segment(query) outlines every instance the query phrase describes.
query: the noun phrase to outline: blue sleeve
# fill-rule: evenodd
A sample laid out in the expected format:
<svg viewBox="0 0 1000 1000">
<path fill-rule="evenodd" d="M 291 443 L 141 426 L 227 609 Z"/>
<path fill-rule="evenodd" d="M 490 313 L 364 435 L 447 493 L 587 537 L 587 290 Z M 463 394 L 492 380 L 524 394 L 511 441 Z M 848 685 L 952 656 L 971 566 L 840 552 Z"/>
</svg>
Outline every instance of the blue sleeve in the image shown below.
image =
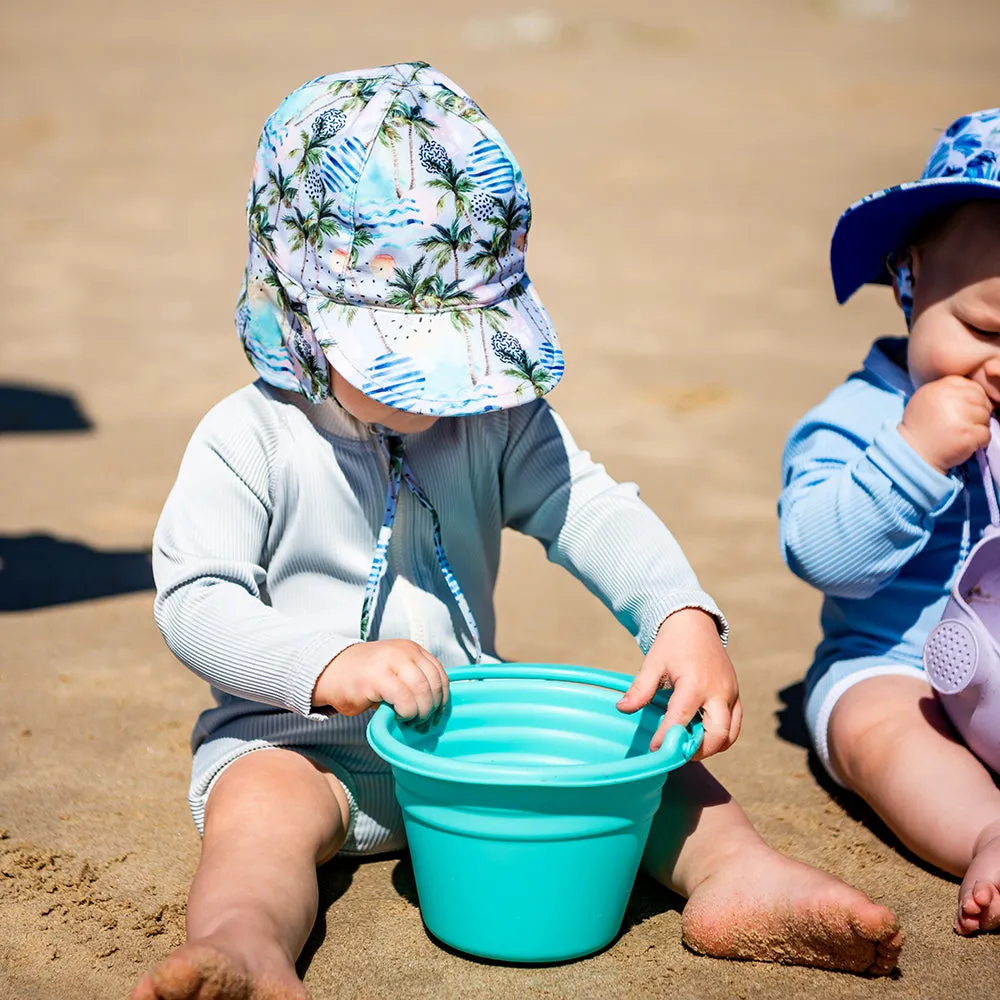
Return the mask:
<svg viewBox="0 0 1000 1000">
<path fill-rule="evenodd" d="M 937 517 L 950 507 L 963 486 L 959 477 L 942 474 L 922 458 L 899 434 L 898 425 L 903 413 L 904 397 L 855 377 L 836 390 L 796 426 L 790 434 L 783 456 L 783 490 L 779 503 L 780 537 L 784 560 L 796 575 L 830 596 L 859 599 L 871 596 L 894 579 L 904 565 L 925 547 Z"/>
</svg>

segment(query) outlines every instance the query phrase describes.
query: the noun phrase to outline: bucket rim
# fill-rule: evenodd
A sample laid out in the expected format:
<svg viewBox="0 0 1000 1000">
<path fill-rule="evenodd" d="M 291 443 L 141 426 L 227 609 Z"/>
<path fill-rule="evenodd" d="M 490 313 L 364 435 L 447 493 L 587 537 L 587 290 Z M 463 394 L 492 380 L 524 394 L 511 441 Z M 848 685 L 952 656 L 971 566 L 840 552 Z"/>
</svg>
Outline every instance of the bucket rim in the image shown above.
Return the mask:
<svg viewBox="0 0 1000 1000">
<path fill-rule="evenodd" d="M 547 769 L 526 766 L 492 765 L 485 767 L 481 764 L 443 758 L 409 747 L 393 734 L 392 728 L 409 724 L 397 720 L 391 706 L 384 702 L 374 713 L 367 727 L 368 741 L 376 753 L 396 769 L 429 778 L 463 784 L 513 786 L 583 787 L 611 785 L 637 781 L 675 770 L 691 760 L 701 744 L 704 726 L 696 719 L 686 727 L 679 725 L 672 726 L 658 750 L 618 761 L 596 764 L 569 764 Z M 635 678 L 631 675 L 576 665 L 533 663 L 500 663 L 474 665 L 448 669 L 449 682 L 504 680 L 564 681 L 626 692 Z M 670 692 L 660 691 L 651 703 L 665 709 Z"/>
</svg>

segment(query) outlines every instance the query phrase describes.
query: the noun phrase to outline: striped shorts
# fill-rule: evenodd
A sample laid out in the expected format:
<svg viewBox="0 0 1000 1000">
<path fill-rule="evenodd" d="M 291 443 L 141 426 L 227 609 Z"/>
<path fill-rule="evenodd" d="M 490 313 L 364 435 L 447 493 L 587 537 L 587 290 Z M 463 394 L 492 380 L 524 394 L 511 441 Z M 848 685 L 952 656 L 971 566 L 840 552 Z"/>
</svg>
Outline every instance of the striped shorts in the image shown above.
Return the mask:
<svg viewBox="0 0 1000 1000">
<path fill-rule="evenodd" d="M 343 785 L 350 807 L 350 820 L 346 839 L 340 853 L 350 855 L 369 855 L 398 850 L 407 844 L 390 767 L 370 749 L 365 733 L 372 711 L 353 717 L 334 715 L 327 718 L 304 718 L 288 711 L 234 699 L 201 714 L 192 736 L 194 756 L 188 801 L 198 832 L 204 833 L 205 806 L 215 781 L 230 764 L 247 753 L 276 748 L 295 750 L 333 774 Z"/>
</svg>

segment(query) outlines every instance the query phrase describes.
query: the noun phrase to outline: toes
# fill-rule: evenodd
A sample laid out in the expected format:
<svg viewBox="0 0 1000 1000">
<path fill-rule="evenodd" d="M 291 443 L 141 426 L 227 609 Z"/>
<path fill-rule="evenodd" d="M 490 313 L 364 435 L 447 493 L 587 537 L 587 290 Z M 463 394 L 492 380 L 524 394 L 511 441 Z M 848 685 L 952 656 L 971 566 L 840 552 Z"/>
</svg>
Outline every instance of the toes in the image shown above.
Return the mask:
<svg viewBox="0 0 1000 1000">
<path fill-rule="evenodd" d="M 171 955 L 137 985 L 129 1000 L 250 1000 L 253 991 L 251 981 L 236 969 L 227 958 L 211 949 L 189 945 Z"/>
<path fill-rule="evenodd" d="M 856 934 L 878 945 L 884 945 L 900 932 L 898 919 L 893 911 L 870 900 L 861 893 L 857 893 L 855 901 L 857 904 L 851 925 Z"/>
<path fill-rule="evenodd" d="M 971 895 L 981 910 L 988 908 L 994 896 L 995 891 L 993 886 L 985 882 L 977 881 L 974 885 Z"/>
<path fill-rule="evenodd" d="M 1000 925 L 1000 887 L 990 886 L 990 899 L 984 906 L 980 916 L 980 928 L 984 931 L 989 931 L 996 930 Z"/>
<path fill-rule="evenodd" d="M 964 894 L 960 902 L 960 916 L 972 919 L 977 918 L 981 912 L 982 908 L 972 892 Z"/>
<path fill-rule="evenodd" d="M 876 956 L 874 961 L 867 971 L 871 976 L 880 976 L 887 975 L 893 971 L 897 965 L 904 938 L 904 932 L 900 929 L 895 929 L 886 939 L 876 942 Z"/>
<path fill-rule="evenodd" d="M 988 882 L 976 881 L 970 890 L 964 892 L 961 896 L 959 910 L 955 924 L 955 930 L 962 935 L 971 935 L 981 931 L 996 930 L 1000 925 L 1000 889 Z"/>
<path fill-rule="evenodd" d="M 153 972 L 152 981 L 154 992 L 150 995 L 158 1000 L 191 1000 L 199 995 L 200 988 L 203 982 L 203 977 L 198 969 L 191 962 L 180 956 L 173 956 L 173 961 L 169 958 Z"/>
<path fill-rule="evenodd" d="M 157 1000 L 154 986 L 149 975 L 145 975 L 133 989 L 129 996 L 129 1000 Z"/>
<path fill-rule="evenodd" d="M 216 947 L 189 943 L 171 955 L 136 985 L 129 1000 L 308 1000 L 308 994 L 290 967 L 288 976 L 252 975 L 226 952 Z"/>
</svg>

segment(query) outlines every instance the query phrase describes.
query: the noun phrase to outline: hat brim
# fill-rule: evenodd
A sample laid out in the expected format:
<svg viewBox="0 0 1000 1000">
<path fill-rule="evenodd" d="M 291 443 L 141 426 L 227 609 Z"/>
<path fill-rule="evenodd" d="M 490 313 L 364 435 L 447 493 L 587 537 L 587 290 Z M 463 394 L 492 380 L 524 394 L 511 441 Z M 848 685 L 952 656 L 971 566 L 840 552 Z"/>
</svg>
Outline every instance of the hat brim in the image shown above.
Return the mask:
<svg viewBox="0 0 1000 1000">
<path fill-rule="evenodd" d="M 354 387 L 376 401 L 407 412 L 437 416 L 465 416 L 514 407 L 549 392 L 560 381 L 564 368 L 563 356 L 552 324 L 528 277 L 523 278 L 515 294 L 488 305 L 426 312 L 401 309 L 356 307 L 309 295 L 306 304 L 315 335 L 331 366 Z"/>
<path fill-rule="evenodd" d="M 868 283 L 889 283 L 890 278 L 885 263 L 886 255 L 903 246 L 916 227 L 931 214 L 946 207 L 973 200 L 1000 200 L 1000 181 L 955 176 L 909 182 L 874 193 L 850 206 L 839 219 L 831 241 L 830 260 L 837 301 L 842 304 L 862 285 Z"/>
</svg>

